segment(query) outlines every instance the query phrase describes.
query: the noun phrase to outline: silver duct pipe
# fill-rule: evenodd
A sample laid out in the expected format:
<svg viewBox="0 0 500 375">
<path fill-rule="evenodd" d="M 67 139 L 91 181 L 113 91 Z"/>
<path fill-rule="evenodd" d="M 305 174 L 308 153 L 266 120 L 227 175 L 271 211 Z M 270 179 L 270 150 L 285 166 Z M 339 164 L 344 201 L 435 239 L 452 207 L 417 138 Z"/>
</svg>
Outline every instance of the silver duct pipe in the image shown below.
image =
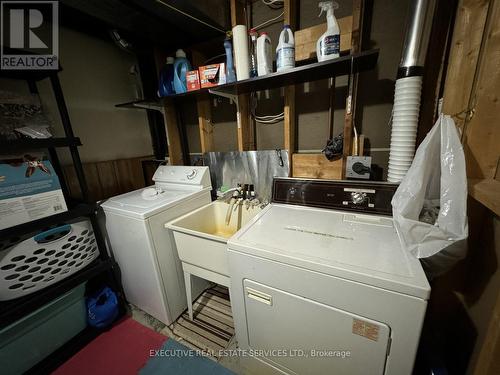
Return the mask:
<svg viewBox="0 0 500 375">
<path fill-rule="evenodd" d="M 411 164 L 414 156 L 420 105 L 423 68 L 430 35 L 435 6 L 435 0 L 411 0 L 409 10 L 410 19 L 407 26 L 404 46 L 396 83 L 392 119 L 391 141 L 388 174 L 388 181 L 397 183 L 403 179 Z"/>
<path fill-rule="evenodd" d="M 411 67 L 423 67 L 427 50 L 432 23 L 435 5 L 435 0 L 414 0 L 410 2 L 409 15 L 412 15 L 407 25 L 406 33 L 400 66 L 400 68 Z"/>
</svg>

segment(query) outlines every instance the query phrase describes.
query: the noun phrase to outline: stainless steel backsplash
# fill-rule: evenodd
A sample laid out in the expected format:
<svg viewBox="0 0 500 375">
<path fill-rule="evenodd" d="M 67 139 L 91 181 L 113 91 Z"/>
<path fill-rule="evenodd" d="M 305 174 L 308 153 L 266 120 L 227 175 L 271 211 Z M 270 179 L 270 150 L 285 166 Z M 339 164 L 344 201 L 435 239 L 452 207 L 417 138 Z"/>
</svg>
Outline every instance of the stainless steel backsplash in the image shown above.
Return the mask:
<svg viewBox="0 0 500 375">
<path fill-rule="evenodd" d="M 214 189 L 220 189 L 221 185 L 229 188 L 236 187 L 238 183 L 245 184 L 253 184 L 258 197 L 261 201 L 266 200 L 270 200 L 272 192 L 272 185 L 273 177 L 287 177 L 289 174 L 288 151 L 284 150 L 263 150 L 265 151 L 225 152 L 210 152 L 203 155 L 204 164 L 210 168 L 212 184 Z"/>
</svg>

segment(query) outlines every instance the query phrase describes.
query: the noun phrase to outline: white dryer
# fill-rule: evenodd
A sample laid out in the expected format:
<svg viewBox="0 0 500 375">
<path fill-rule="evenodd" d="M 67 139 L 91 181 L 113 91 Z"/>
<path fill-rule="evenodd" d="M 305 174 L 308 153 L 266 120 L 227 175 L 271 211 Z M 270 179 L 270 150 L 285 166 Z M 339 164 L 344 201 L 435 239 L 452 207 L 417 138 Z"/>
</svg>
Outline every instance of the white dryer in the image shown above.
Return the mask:
<svg viewBox="0 0 500 375">
<path fill-rule="evenodd" d="M 208 167 L 176 166 L 159 166 L 153 177 L 154 186 L 134 191 L 108 199 L 101 205 L 105 214 L 105 226 L 111 249 L 119 266 L 126 299 L 133 304 L 167 325 L 173 322 L 186 307 L 186 300 L 182 268 L 177 253 L 171 232 L 164 227 L 164 223 L 211 202 L 210 192 L 211 188 L 210 176 Z"/>
<path fill-rule="evenodd" d="M 256 373 L 379 375 L 400 375 L 411 374 L 430 291 L 430 287 L 419 261 L 402 249 L 391 217 L 390 202 L 395 189 L 394 184 L 288 179 L 274 180 L 273 201 L 245 227 L 228 241 L 229 266 L 231 281 L 231 300 L 238 344 L 252 359 L 246 365 Z"/>
</svg>

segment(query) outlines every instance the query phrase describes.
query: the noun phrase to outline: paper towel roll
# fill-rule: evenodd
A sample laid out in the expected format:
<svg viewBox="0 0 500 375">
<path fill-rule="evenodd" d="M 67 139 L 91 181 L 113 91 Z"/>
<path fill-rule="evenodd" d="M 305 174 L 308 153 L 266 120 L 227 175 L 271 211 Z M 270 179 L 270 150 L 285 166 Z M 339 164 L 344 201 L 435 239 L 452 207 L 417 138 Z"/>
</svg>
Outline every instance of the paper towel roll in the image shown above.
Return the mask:
<svg viewBox="0 0 500 375">
<path fill-rule="evenodd" d="M 247 29 L 245 25 L 237 25 L 232 28 L 233 38 L 233 44 L 235 59 L 235 64 L 237 80 L 243 80 L 249 78 L 250 65 L 248 43 L 248 36 Z"/>
</svg>

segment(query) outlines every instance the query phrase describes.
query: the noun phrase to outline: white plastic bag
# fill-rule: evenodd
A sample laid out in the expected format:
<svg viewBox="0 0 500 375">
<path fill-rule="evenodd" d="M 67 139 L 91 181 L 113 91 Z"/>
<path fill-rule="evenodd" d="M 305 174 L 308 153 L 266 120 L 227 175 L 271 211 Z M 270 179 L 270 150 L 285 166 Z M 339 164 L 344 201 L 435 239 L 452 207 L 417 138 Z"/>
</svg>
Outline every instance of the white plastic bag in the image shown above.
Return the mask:
<svg viewBox="0 0 500 375">
<path fill-rule="evenodd" d="M 467 199 L 467 185 L 465 161 L 463 150 L 454 121 L 449 116 L 441 115 L 437 122 L 417 149 L 413 163 L 398 188 L 392 200 L 393 218 L 402 246 L 408 251 L 421 260 L 429 276 L 436 276 L 448 270 L 457 261 L 465 256 L 467 248 L 466 241 L 468 234 L 468 229 L 466 209 Z M 436 216 L 432 214 L 432 207 L 436 208 L 437 218 L 434 224 L 428 224 Z"/>
</svg>

